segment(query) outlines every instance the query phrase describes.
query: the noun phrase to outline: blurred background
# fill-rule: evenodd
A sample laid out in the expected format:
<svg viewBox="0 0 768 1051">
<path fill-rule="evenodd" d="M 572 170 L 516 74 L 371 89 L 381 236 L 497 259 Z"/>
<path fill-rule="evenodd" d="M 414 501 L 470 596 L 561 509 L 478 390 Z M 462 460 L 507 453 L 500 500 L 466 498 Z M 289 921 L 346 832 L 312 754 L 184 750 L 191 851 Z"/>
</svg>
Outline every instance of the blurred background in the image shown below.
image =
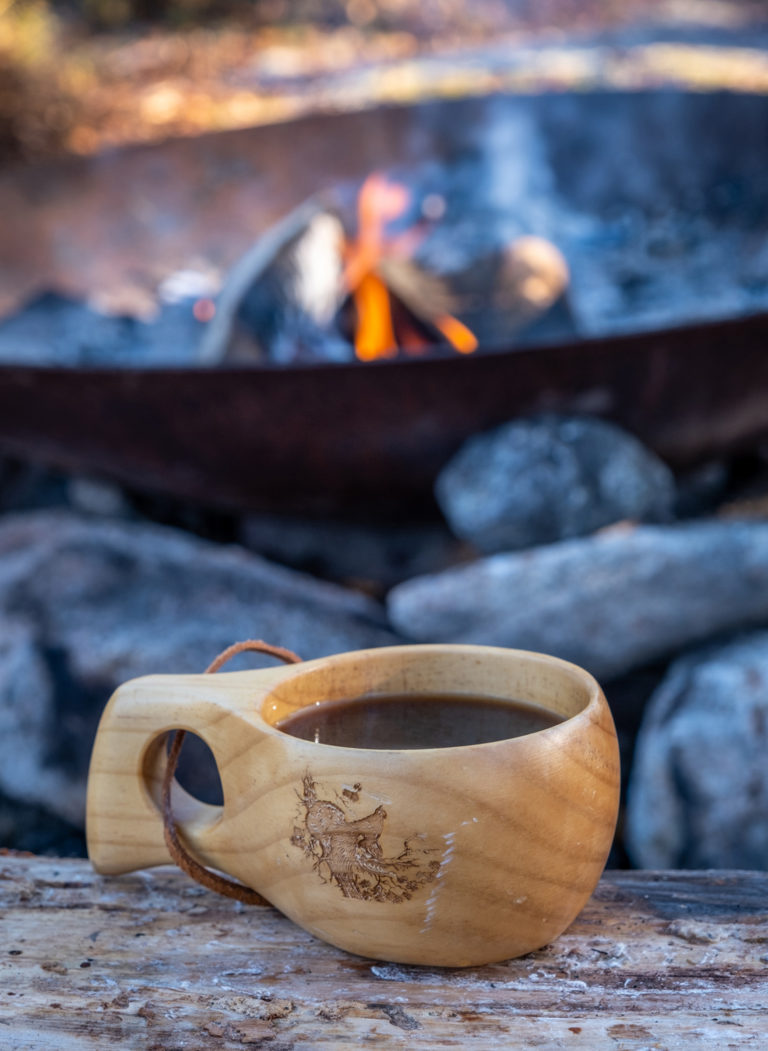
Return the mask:
<svg viewBox="0 0 768 1051">
<path fill-rule="evenodd" d="M 612 866 L 768 868 L 768 58 L 768 5 L 760 1 L 362 0 L 287 3 L 282 0 L 0 0 L 0 848 L 83 855 L 86 769 L 98 718 L 113 688 L 136 674 L 200 671 L 233 640 L 257 636 L 307 657 L 405 641 L 460 641 L 534 649 L 576 660 L 602 681 L 620 732 L 624 793 Z M 186 746 L 179 780 L 197 796 L 220 802 L 216 765 L 202 742 Z"/>
<path fill-rule="evenodd" d="M 2 123 L 0 127 L 3 164 L 71 153 L 89 154 L 110 146 L 283 120 L 315 109 L 346 108 L 386 101 L 415 101 L 434 96 L 484 92 L 508 85 L 527 91 L 538 85 L 577 90 L 599 83 L 619 87 L 681 82 L 695 89 L 765 90 L 766 64 L 754 31 L 763 27 L 764 3 L 705 0 L 651 0 L 647 2 L 494 0 L 435 0 L 417 5 L 401 0 L 297 0 L 163 0 L 154 4 L 137 0 L 3 0 L 0 32 Z M 546 52 L 537 62 L 516 62 L 517 49 L 544 46 Z M 491 47 L 484 61 L 475 50 Z"/>
</svg>

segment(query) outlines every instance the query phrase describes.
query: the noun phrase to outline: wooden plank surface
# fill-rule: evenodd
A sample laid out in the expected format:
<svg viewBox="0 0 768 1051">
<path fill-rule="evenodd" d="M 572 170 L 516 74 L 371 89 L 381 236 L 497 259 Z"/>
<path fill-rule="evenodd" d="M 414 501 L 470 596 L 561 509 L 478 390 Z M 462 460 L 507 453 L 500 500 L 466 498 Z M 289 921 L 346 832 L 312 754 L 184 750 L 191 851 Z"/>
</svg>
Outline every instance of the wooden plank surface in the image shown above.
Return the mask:
<svg viewBox="0 0 768 1051">
<path fill-rule="evenodd" d="M 161 1051 L 262 1047 L 275 1051 L 380 1048 L 567 1048 L 601 1051 L 768 1048 L 768 873 L 607 873 L 590 903 L 569 931 L 546 949 L 502 964 L 464 970 L 441 970 L 379 963 L 346 954 L 315 940 L 272 909 L 249 908 L 205 891 L 174 870 L 164 869 L 117 878 L 95 876 L 87 861 L 0 856 L 0 1048 L 16 1051 L 102 1051 L 112 1045 Z"/>
</svg>

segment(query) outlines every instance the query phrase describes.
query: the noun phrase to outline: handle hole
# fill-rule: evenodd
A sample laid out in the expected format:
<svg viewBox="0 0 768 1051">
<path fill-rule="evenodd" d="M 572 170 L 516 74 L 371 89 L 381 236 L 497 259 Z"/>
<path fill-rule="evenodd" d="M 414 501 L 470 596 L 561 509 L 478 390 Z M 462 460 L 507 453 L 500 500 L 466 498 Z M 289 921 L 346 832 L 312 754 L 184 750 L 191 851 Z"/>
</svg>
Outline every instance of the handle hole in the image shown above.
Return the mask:
<svg viewBox="0 0 768 1051">
<path fill-rule="evenodd" d="M 210 805 L 223 806 L 223 789 L 217 765 L 212 751 L 202 738 L 188 730 L 180 754 L 175 776 L 177 783 L 191 796 L 198 801 Z M 169 751 L 173 734 L 169 733 L 166 738 L 165 751 Z"/>
<path fill-rule="evenodd" d="M 191 820 L 203 820 L 214 822 L 221 815 L 223 808 L 223 790 L 215 758 L 209 747 L 200 737 L 187 730 L 172 788 L 172 799 L 174 813 L 180 821 Z M 162 813 L 162 785 L 167 762 L 168 751 L 174 734 L 172 730 L 161 733 L 149 743 L 142 757 L 141 766 L 143 786 L 158 811 Z"/>
</svg>

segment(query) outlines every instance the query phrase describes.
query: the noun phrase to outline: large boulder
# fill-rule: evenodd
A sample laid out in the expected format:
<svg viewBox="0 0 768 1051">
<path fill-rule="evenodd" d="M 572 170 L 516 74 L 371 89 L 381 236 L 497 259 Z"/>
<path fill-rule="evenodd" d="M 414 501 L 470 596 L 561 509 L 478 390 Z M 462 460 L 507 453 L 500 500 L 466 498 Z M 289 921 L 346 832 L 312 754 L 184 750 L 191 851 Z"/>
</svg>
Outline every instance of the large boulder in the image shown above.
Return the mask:
<svg viewBox="0 0 768 1051">
<path fill-rule="evenodd" d="M 674 479 L 668 468 L 639 441 L 616 426 L 594 418 L 550 415 L 512 422 L 470 439 L 437 477 L 435 495 L 454 533 L 486 553 L 525 548 L 583 535 L 624 519 L 657 521 L 670 517 L 675 495 Z"/>
<path fill-rule="evenodd" d="M 256 637 L 293 649 L 305 658 L 398 642 L 386 625 L 381 607 L 365 596 L 274 565 L 236 547 L 222 547 L 158 525 L 87 518 L 59 510 L 7 516 L 0 523 L 0 793 L 24 803 L 41 805 L 73 824 L 82 824 L 87 766 L 98 718 L 112 690 L 125 679 L 153 672 L 201 672 L 218 652 L 237 639 Z M 249 655 L 233 668 L 273 663 L 267 658 Z"/>
<path fill-rule="evenodd" d="M 703 868 L 768 869 L 768 632 L 764 631 L 687 655 L 676 661 L 648 704 L 638 739 L 629 784 L 625 842 L 633 860 L 643 868 Z"/>
<path fill-rule="evenodd" d="M 584 538 L 515 553 L 500 554 L 437 574 L 415 578 L 394 588 L 388 596 L 389 617 L 396 630 L 415 641 L 461 642 L 516 647 L 550 653 L 570 660 L 607 679 L 725 631 L 768 622 L 768 523 L 710 521 L 671 526 L 619 527 Z"/>
</svg>

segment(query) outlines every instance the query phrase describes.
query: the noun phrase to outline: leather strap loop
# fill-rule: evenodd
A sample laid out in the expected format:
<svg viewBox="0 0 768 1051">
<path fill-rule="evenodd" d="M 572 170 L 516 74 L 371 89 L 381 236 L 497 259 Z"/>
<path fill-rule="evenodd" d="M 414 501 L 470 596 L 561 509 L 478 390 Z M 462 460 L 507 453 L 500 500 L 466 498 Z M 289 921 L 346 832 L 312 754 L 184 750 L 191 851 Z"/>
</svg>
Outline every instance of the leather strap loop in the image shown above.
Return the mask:
<svg viewBox="0 0 768 1051">
<path fill-rule="evenodd" d="M 181 870 L 206 888 L 247 904 L 263 906 L 270 906 L 270 902 L 250 888 L 211 871 L 199 863 L 182 843 L 172 810 L 171 789 L 186 731 L 178 729 L 173 736 L 162 783 L 162 810 L 165 842 L 171 856 Z M 244 651 L 255 651 L 272 655 L 287 663 L 301 663 L 301 658 L 286 648 L 271 645 L 260 640 L 245 640 L 229 646 L 206 668 L 205 674 L 215 673 L 231 658 Z"/>
</svg>

